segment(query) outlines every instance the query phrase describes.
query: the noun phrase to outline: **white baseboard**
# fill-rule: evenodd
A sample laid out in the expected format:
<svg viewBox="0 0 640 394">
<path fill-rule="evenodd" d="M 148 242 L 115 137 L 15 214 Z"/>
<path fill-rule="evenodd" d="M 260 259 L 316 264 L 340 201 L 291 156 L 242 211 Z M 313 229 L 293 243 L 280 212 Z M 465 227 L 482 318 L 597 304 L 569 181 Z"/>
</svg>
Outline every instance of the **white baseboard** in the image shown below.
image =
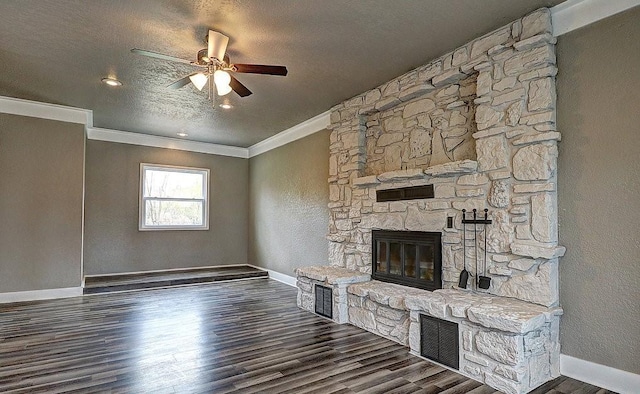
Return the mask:
<svg viewBox="0 0 640 394">
<path fill-rule="evenodd" d="M 295 277 L 280 273 L 276 271 L 253 265 L 249 264 L 251 267 L 268 272 L 270 278 L 275 280 L 293 287 L 297 287 L 296 282 L 298 281 Z"/>
<path fill-rule="evenodd" d="M 84 295 L 82 287 L 72 287 L 70 288 L 62 288 L 39 290 L 14 292 L 0 293 L 0 303 L 8 303 L 30 301 L 51 299 L 75 297 Z"/>
<path fill-rule="evenodd" d="M 638 393 L 640 389 L 640 375 L 587 361 L 570 356 L 561 354 L 560 359 L 560 373 L 565 376 L 569 377 L 619 393 L 626 394 Z"/>
</svg>

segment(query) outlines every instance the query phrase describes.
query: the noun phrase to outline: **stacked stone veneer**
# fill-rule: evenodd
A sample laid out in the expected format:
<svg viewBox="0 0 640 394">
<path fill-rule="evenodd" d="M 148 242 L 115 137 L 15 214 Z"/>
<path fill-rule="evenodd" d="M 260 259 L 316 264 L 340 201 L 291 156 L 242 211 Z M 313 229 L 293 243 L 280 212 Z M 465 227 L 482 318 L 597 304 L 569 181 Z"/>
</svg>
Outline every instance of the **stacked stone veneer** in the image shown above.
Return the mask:
<svg viewBox="0 0 640 394">
<path fill-rule="evenodd" d="M 313 283 L 320 283 L 334 287 L 334 321 L 353 324 L 402 344 L 419 354 L 419 313 L 423 313 L 458 323 L 460 335 L 460 372 L 508 393 L 523 393 L 558 375 L 559 351 L 558 262 L 565 249 L 557 244 L 556 166 L 560 134 L 556 131 L 555 53 L 549 9 L 540 9 L 379 87 L 341 103 L 331 110 L 330 175 L 329 266 L 298 269 L 298 305 L 313 312 Z M 368 280 L 371 269 L 371 229 L 442 232 L 442 289 L 431 292 Z M 433 184 L 435 198 L 376 203 L 376 190 Z M 463 253 L 462 210 L 486 209 L 493 223 L 480 231 L 476 243 L 468 226 L 466 257 Z M 476 257 L 492 279 L 488 290 L 475 289 Z M 467 290 L 456 289 L 465 258 L 472 277 Z M 447 216 L 454 218 L 454 228 L 446 228 Z"/>
<path fill-rule="evenodd" d="M 493 223 L 487 227 L 487 271 L 492 280 L 487 293 L 515 298 L 548 306 L 558 305 L 558 259 L 565 251 L 557 243 L 556 166 L 559 134 L 556 130 L 555 53 L 549 9 L 541 9 L 389 82 L 332 108 L 330 150 L 330 200 L 329 251 L 330 265 L 371 273 L 371 229 L 426 231 L 442 231 L 443 287 L 455 287 L 463 266 L 461 210 L 488 209 Z M 434 199 L 376 203 L 376 190 L 433 183 L 435 191 Z M 467 247 L 467 268 L 474 275 L 476 252 L 483 263 L 485 233 L 480 231 L 477 247 Z M 448 216 L 454 217 L 454 229 L 445 228 Z"/>
<path fill-rule="evenodd" d="M 366 160 L 364 168 L 364 175 L 375 175 L 400 169 L 419 168 L 460 160 L 476 158 L 475 141 L 472 135 L 476 131 L 474 117 L 476 86 L 476 75 L 473 75 L 443 89 L 436 90 L 431 87 L 421 86 L 422 90 L 413 90 L 411 95 L 402 97 L 407 99 L 420 93 L 421 95 L 404 105 L 393 107 L 385 111 L 376 112 L 366 117 Z M 374 95 L 381 95 L 380 90 L 373 90 Z M 369 101 L 373 97 L 370 92 Z"/>
</svg>

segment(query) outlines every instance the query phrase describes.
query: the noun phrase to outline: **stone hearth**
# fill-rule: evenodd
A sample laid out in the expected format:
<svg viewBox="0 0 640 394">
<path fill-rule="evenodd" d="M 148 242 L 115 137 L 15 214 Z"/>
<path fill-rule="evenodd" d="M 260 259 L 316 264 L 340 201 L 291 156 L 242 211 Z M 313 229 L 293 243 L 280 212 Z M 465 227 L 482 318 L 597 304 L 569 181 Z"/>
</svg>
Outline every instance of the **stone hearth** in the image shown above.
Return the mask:
<svg viewBox="0 0 640 394">
<path fill-rule="evenodd" d="M 420 313 L 458 323 L 460 349 L 459 358 L 460 372 L 507 393 L 525 393 L 559 375 L 559 317 L 563 310 L 558 307 L 549 308 L 515 299 L 452 289 L 442 289 L 430 291 L 370 280 L 369 275 L 343 268 L 327 266 L 297 268 L 298 307 L 314 313 L 314 284 L 330 287 L 333 291 L 332 320 L 340 324 L 348 323 L 389 339 L 410 348 L 411 353 L 420 356 Z"/>
<path fill-rule="evenodd" d="M 508 393 L 523 393 L 558 375 L 559 330 L 558 263 L 565 250 L 557 242 L 556 168 L 557 146 L 561 134 L 556 131 L 555 52 L 549 9 L 540 9 L 379 87 L 345 101 L 331 110 L 329 205 L 331 215 L 329 227 L 329 266 L 298 269 L 299 305 L 307 310 L 313 301 L 313 282 L 334 286 L 334 321 L 353 324 L 410 347 L 415 353 L 421 313 L 459 324 L 460 372 Z M 372 262 L 371 229 L 442 233 L 442 289 L 431 292 L 368 280 Z M 434 198 L 377 203 L 376 191 L 433 184 Z M 463 240 L 462 210 L 486 209 L 493 223 L 479 231 L 477 243 L 469 230 Z M 465 259 L 474 284 L 477 274 L 492 278 L 487 290 L 477 288 L 457 289 L 458 281 Z M 486 263 L 486 272 L 474 270 L 476 258 Z"/>
</svg>

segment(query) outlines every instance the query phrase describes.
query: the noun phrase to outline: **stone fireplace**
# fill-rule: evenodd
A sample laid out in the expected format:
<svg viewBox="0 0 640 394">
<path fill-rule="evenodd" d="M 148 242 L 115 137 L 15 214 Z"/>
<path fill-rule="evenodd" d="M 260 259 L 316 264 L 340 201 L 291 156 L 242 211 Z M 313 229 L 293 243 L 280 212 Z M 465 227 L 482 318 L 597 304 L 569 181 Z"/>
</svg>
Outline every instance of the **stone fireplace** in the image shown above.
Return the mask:
<svg viewBox="0 0 640 394">
<path fill-rule="evenodd" d="M 313 312 L 314 284 L 332 287 L 333 321 L 355 325 L 410 347 L 413 353 L 421 355 L 421 316 L 432 317 L 459 325 L 459 372 L 508 393 L 524 393 L 559 375 L 559 334 L 558 263 L 565 250 L 557 242 L 556 168 L 557 146 L 561 134 L 556 131 L 555 80 L 555 51 L 549 9 L 540 9 L 383 85 L 341 103 L 331 110 L 330 181 L 329 266 L 298 268 L 298 305 Z M 438 286 L 428 290 L 370 280 L 380 253 L 372 237 L 378 232 L 439 233 L 441 268 Z M 487 209 L 491 223 L 471 233 L 462 221 L 462 212 Z M 489 288 L 458 288 L 459 275 L 466 266 L 473 284 L 480 273 L 490 278 Z M 387 277 L 402 271 L 419 278 L 419 264 L 394 261 L 394 274 L 390 272 L 389 250 L 384 250 Z M 434 194 L 412 199 L 413 187 L 431 188 Z M 481 259 L 484 272 L 477 272 L 473 263 Z M 378 196 L 398 196 L 389 200 Z"/>
</svg>

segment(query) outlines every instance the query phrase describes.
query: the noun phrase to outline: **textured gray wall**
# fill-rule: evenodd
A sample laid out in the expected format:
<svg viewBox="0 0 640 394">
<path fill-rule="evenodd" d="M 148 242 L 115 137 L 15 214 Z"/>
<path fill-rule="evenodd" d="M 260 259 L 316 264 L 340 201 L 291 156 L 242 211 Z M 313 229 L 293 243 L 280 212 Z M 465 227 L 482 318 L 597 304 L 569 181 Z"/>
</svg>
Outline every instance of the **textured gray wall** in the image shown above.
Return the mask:
<svg viewBox="0 0 640 394">
<path fill-rule="evenodd" d="M 84 129 L 82 125 L 4 114 L 0 114 L 0 293 L 72 287 L 81 286 L 83 169 L 84 155 Z"/>
<path fill-rule="evenodd" d="M 565 310 L 561 325 L 561 347 L 564 354 L 640 374 L 640 180 L 640 6 L 632 10 L 560 37 L 558 41 L 558 128 L 563 134 L 559 159 L 559 198 L 560 244 L 567 247 L 567 253 L 560 263 L 561 303 Z"/>
<path fill-rule="evenodd" d="M 89 140 L 87 145 L 85 219 L 85 242 L 84 257 L 85 275 L 142 271 L 177 268 L 247 263 L 248 181 L 248 160 L 237 158 Z M 139 166 L 141 162 L 206 168 L 210 168 L 210 229 L 206 231 L 138 231 Z"/>
<path fill-rule="evenodd" d="M 252 264 L 292 276 L 295 267 L 327 264 L 328 243 L 325 237 L 327 232 L 329 212 L 327 207 L 329 194 L 328 185 L 329 131 L 322 131 L 257 156 L 250 159 L 250 244 L 249 260 Z"/>
</svg>

